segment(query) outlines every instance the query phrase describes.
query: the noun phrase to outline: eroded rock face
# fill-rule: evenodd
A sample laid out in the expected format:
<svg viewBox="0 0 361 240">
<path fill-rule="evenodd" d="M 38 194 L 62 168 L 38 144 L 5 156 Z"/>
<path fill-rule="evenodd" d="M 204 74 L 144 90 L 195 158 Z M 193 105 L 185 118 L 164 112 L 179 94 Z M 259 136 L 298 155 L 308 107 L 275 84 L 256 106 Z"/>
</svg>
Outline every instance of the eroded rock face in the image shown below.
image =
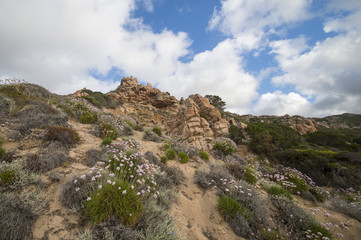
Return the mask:
<svg viewBox="0 0 361 240">
<path fill-rule="evenodd" d="M 189 144 L 196 147 L 201 149 L 208 150 L 212 148 L 214 138 L 222 135 L 228 133 L 229 124 L 226 120 L 222 118 L 218 110 L 213 106 L 209 103 L 208 99 L 204 98 L 199 95 L 192 95 L 184 101 L 180 107 L 177 115 L 173 123 L 170 123 L 170 128 L 169 133 L 172 135 L 176 135 L 180 136 Z"/>
<path fill-rule="evenodd" d="M 149 104 L 157 108 L 168 111 L 176 113 L 178 111 L 179 103 L 177 99 L 167 93 L 161 92 L 158 88 L 153 88 L 151 84 L 143 85 L 139 85 L 137 78 L 130 77 L 126 78 L 124 77 L 121 82 L 121 85 L 114 91 L 107 94 L 117 100 L 119 100 L 124 103 L 136 103 Z"/>
<path fill-rule="evenodd" d="M 291 119 L 290 123 L 290 127 L 294 129 L 296 131 L 302 135 L 309 133 L 312 133 L 317 131 L 317 130 L 314 125 L 312 121 L 309 119 L 295 118 L 297 119 Z"/>
</svg>

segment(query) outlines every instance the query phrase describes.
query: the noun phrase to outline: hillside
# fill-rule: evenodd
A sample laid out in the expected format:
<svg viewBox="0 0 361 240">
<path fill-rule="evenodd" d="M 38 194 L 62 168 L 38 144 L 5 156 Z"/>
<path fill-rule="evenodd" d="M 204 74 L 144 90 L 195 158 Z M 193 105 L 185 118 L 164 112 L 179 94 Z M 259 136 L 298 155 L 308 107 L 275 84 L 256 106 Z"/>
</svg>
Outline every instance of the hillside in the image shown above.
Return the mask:
<svg viewBox="0 0 361 240">
<path fill-rule="evenodd" d="M 0 86 L 0 240 L 19 239 L 196 239 L 204 240 L 245 239 L 358 239 L 361 234 L 361 128 L 361 115 L 347 114 L 319 119 L 296 116 L 243 116 L 223 111 L 210 103 L 209 99 L 196 94 L 180 100 L 149 85 L 140 85 L 135 77 L 124 78 L 117 89 L 106 94 L 83 89 L 67 96 L 56 95 L 39 86 L 15 81 Z"/>
</svg>

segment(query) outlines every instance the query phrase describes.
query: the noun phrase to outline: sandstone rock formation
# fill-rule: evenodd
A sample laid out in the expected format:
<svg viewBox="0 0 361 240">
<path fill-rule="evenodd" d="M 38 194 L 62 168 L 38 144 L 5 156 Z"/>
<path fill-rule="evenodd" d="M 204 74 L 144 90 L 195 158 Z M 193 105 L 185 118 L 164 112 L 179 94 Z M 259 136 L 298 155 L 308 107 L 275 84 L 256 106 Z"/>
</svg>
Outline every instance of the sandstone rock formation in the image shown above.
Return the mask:
<svg viewBox="0 0 361 240">
<path fill-rule="evenodd" d="M 197 94 L 198 95 L 192 95 L 184 101 L 180 107 L 177 115 L 173 122 L 169 124 L 170 126 L 168 132 L 172 135 L 182 136 L 183 140 L 191 145 L 201 149 L 208 150 L 212 148 L 214 138 L 228 133 L 229 124 L 226 120 L 222 118 L 218 110 L 208 102 L 210 101 Z"/>
<path fill-rule="evenodd" d="M 178 111 L 179 103 L 177 99 L 167 93 L 165 93 L 156 88 L 152 87 L 152 85 L 148 83 L 147 85 L 139 85 L 137 78 L 133 78 L 132 76 L 128 78 L 124 77 L 122 80 L 120 85 L 116 90 L 107 94 L 117 100 L 119 100 L 124 103 L 141 103 L 145 105 L 148 104 L 160 109 L 175 113 Z"/>
</svg>

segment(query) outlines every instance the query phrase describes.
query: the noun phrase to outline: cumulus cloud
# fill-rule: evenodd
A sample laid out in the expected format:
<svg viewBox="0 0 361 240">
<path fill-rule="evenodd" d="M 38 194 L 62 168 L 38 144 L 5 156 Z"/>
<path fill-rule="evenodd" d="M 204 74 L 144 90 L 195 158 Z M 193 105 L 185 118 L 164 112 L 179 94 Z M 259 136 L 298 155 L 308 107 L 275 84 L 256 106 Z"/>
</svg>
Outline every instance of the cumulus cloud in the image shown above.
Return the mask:
<svg viewBox="0 0 361 240">
<path fill-rule="evenodd" d="M 175 73 L 171 76 L 169 81 L 161 83 L 160 88 L 169 89 L 179 97 L 186 96 L 191 93 L 199 93 L 203 95 L 209 94 L 218 95 L 227 103 L 227 110 L 245 113 L 249 112 L 249 107 L 251 103 L 258 95 L 256 91 L 259 82 L 251 75 L 245 72 L 242 66 L 242 59 L 239 53 L 236 42 L 230 39 L 226 39 L 218 44 L 212 51 L 207 51 L 197 54 L 191 62 L 179 64 Z"/>
<path fill-rule="evenodd" d="M 337 33 L 335 37 L 330 37 L 323 41 L 319 42 L 314 46 L 309 47 L 309 51 L 303 51 L 307 48 L 301 39 L 274 41 L 269 45 L 273 48 L 272 52 L 278 55 L 276 57 L 280 67 L 284 74 L 273 78 L 272 81 L 277 85 L 290 85 L 295 86 L 296 90 L 309 98 L 316 98 L 312 105 L 313 109 L 313 114 L 322 115 L 333 113 L 352 112 L 361 112 L 361 105 L 355 104 L 361 100 L 361 84 L 360 80 L 361 72 L 359 65 L 361 61 L 361 6 L 352 10 L 352 12 L 341 18 L 336 18 L 325 23 L 324 28 L 326 32 L 332 31 Z"/>
<path fill-rule="evenodd" d="M 279 27 L 289 24 L 295 23 L 310 17 L 307 10 L 311 2 L 310 0 L 295 0 L 291 1 L 275 0 L 255 0 L 251 1 L 245 0 L 223 0 L 221 3 L 221 8 L 215 10 L 209 24 L 209 29 L 217 29 L 227 36 L 239 39 L 239 42 L 244 44 L 249 49 L 257 48 L 261 42 L 267 35 L 277 33 Z M 253 44 L 250 44 L 249 39 L 253 39 Z"/>
<path fill-rule="evenodd" d="M 311 103 L 304 97 L 297 93 L 293 92 L 286 94 L 280 91 L 274 91 L 276 92 L 263 94 L 257 101 L 253 109 L 254 113 L 258 115 L 283 115 L 287 114 L 292 115 L 297 115 L 301 113 L 306 116 L 308 116 L 311 109 Z"/>
<path fill-rule="evenodd" d="M 172 73 L 179 57 L 183 56 L 188 53 L 187 49 L 191 42 L 185 32 L 174 33 L 166 29 L 158 34 L 152 32 L 150 28 L 143 24 L 141 19 L 132 18 L 131 14 L 136 8 L 136 3 L 141 2 L 150 12 L 152 8 L 152 0 L 126 0 L 106 0 L 102 1 L 90 0 L 57 0 L 53 1 L 39 0 L 32 1 L 18 0 L 16 1 L 0 1 L 0 27 L 1 31 L 0 52 L 0 77 L 10 76 L 20 78 L 24 78 L 28 81 L 40 84 L 58 93 L 69 93 L 85 86 L 98 90 L 107 91 L 114 89 L 118 83 L 111 80 L 103 81 L 94 78 L 89 72 L 95 72 L 99 75 L 106 75 L 109 70 L 116 68 L 121 70 L 127 75 L 136 75 L 147 81 L 154 82 L 167 76 Z"/>
</svg>

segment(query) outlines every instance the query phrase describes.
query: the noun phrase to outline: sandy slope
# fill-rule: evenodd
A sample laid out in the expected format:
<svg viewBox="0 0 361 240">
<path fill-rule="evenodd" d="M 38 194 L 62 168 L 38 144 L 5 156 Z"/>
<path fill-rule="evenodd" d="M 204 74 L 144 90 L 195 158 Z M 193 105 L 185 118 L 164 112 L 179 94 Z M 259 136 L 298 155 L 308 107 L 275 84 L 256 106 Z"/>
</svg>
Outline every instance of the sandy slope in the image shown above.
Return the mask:
<svg viewBox="0 0 361 240">
<path fill-rule="evenodd" d="M 73 239 L 77 232 L 79 217 L 78 215 L 69 213 L 63 205 L 59 202 L 59 198 L 62 185 L 64 184 L 75 175 L 84 174 L 88 172 L 90 169 L 81 163 L 85 156 L 85 152 L 90 149 L 100 149 L 101 139 L 93 136 L 89 133 L 90 125 L 86 125 L 71 121 L 69 123 L 73 129 L 77 131 L 81 140 L 79 144 L 74 148 L 70 149 L 69 156 L 75 161 L 66 167 L 60 167 L 51 171 L 56 171 L 57 171 L 61 178 L 60 182 L 50 182 L 48 178 L 49 172 L 42 177 L 42 180 L 49 185 L 45 192 L 49 203 L 49 207 L 45 213 L 37 219 L 33 227 L 33 233 L 34 239 L 47 239 L 51 240 L 66 239 Z"/>
<path fill-rule="evenodd" d="M 175 220 L 176 225 L 181 233 L 186 239 L 193 240 L 207 240 L 203 233 L 208 230 L 212 233 L 213 237 L 220 240 L 223 239 L 231 240 L 240 239 L 244 239 L 237 236 L 227 224 L 220 215 L 217 210 L 217 197 L 215 191 L 209 191 L 203 192 L 194 182 L 194 173 L 196 168 L 201 166 L 205 168 L 206 164 L 198 163 L 194 162 L 186 164 L 180 164 L 172 161 L 171 164 L 179 167 L 185 175 L 186 179 L 177 189 L 178 193 L 178 201 L 171 205 L 170 214 Z"/>
</svg>

